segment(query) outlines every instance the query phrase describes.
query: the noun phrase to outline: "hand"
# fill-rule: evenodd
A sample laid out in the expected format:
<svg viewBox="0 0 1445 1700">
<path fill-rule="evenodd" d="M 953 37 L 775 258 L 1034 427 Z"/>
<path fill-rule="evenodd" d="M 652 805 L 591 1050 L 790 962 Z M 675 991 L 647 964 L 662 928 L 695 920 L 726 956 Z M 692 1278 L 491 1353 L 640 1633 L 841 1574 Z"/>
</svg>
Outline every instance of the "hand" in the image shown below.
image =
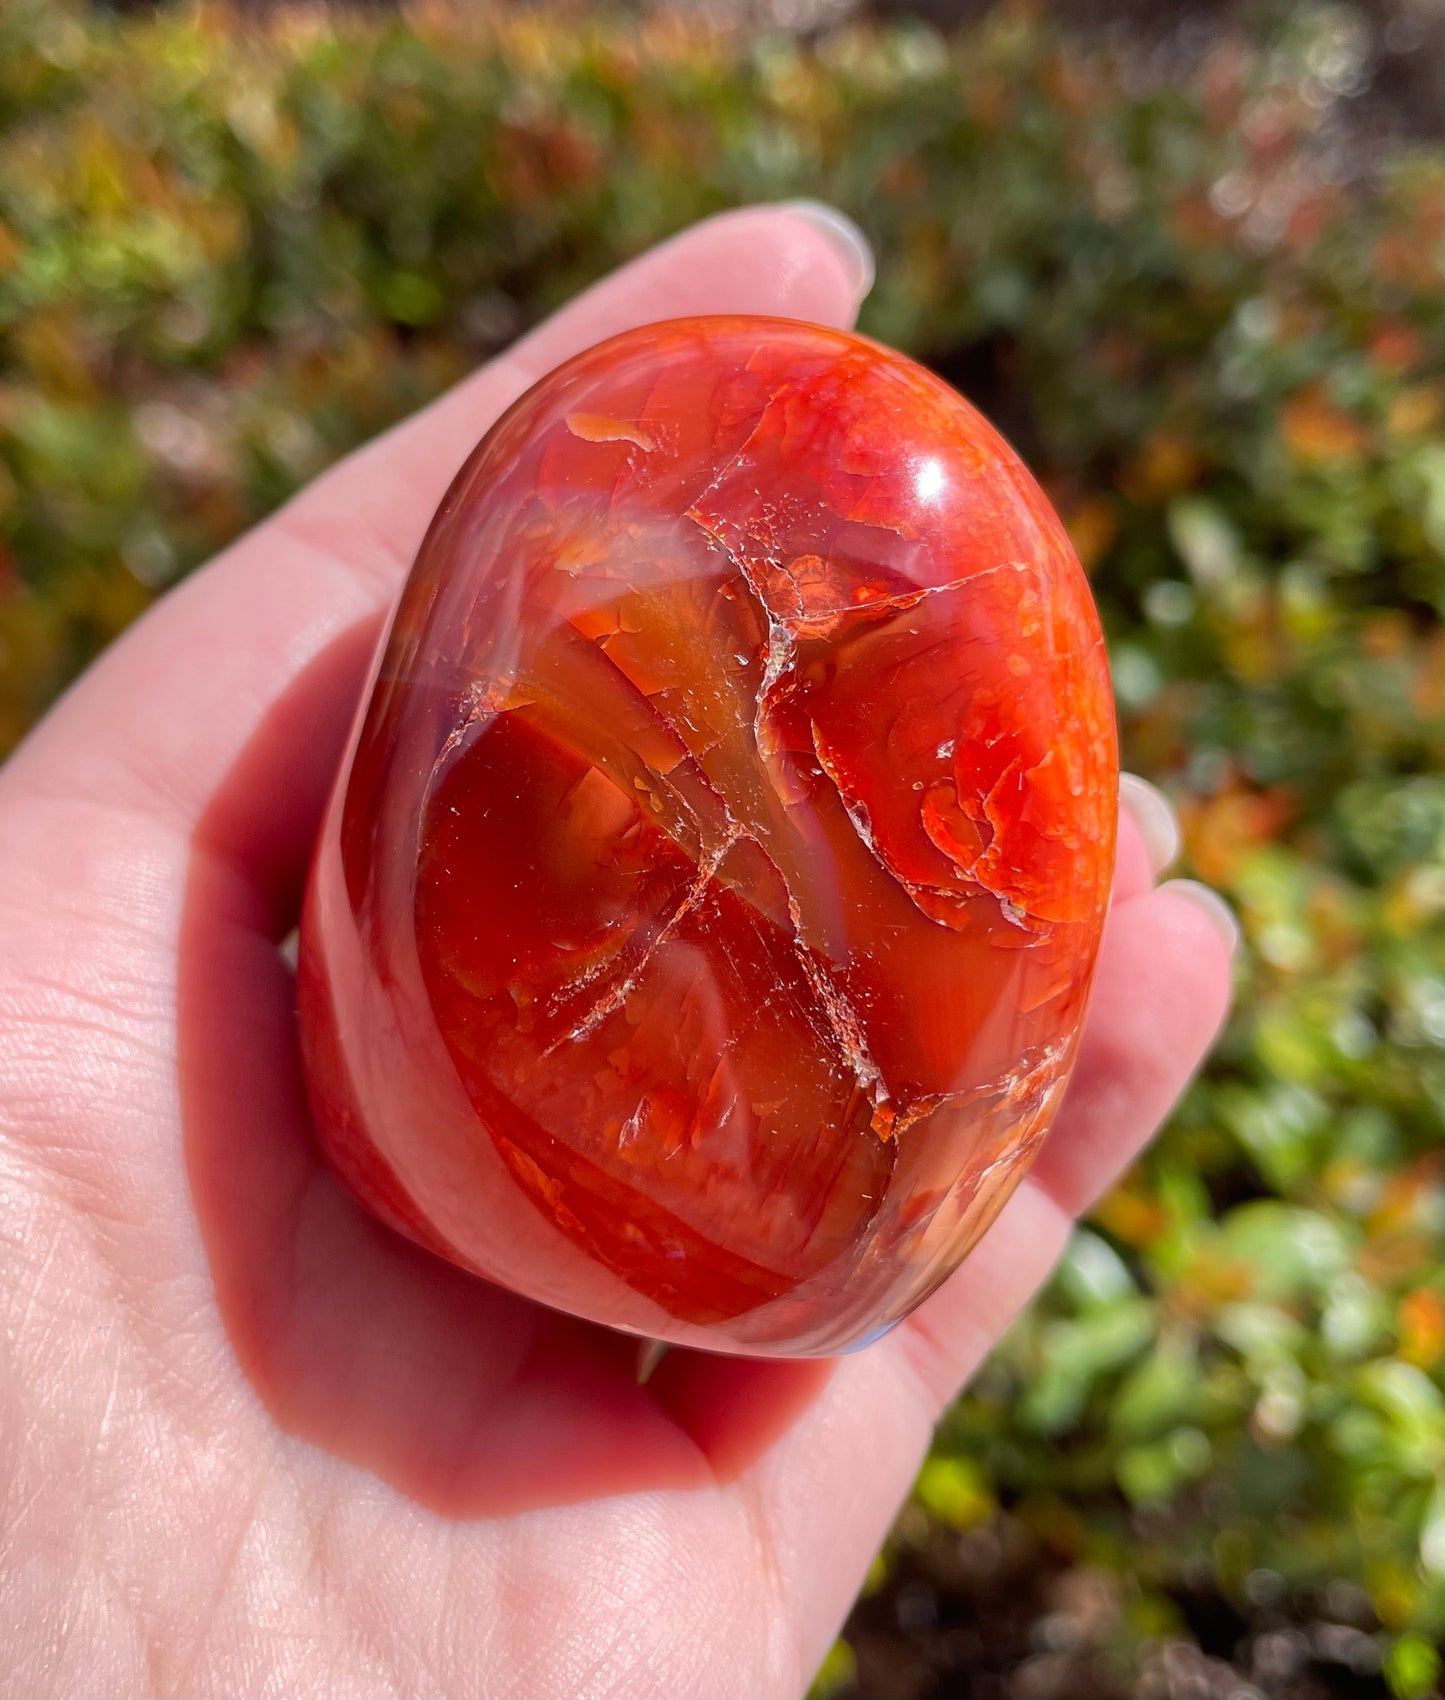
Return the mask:
<svg viewBox="0 0 1445 1700">
<path fill-rule="evenodd" d="M 165 600 L 102 658 L 0 771 L 0 1637 L 6 1694 L 783 1696 L 804 1690 L 922 1458 L 935 1417 L 1056 1260 L 1074 1218 L 1137 1152 L 1196 1066 L 1227 1004 L 1228 914 L 1185 882 L 1153 888 L 1170 823 L 1151 792 L 1127 788 L 1116 891 L 1081 1056 L 1065 1107 L 1038 1163 L 966 1266 L 908 1322 L 870 1349 L 835 1364 L 751 1363 L 677 1351 L 639 1388 L 630 1343 L 474 1281 L 390 1235 L 350 1203 L 313 1151 L 295 1049 L 292 976 L 276 946 L 294 925 L 309 850 L 380 621 L 454 468 L 502 407 L 560 359 L 625 326 L 689 312 L 749 310 L 847 325 L 867 284 L 865 258 L 815 213 L 788 207 L 744 210 L 702 224 L 600 284 L 443 400 L 336 468 Z"/>
</svg>

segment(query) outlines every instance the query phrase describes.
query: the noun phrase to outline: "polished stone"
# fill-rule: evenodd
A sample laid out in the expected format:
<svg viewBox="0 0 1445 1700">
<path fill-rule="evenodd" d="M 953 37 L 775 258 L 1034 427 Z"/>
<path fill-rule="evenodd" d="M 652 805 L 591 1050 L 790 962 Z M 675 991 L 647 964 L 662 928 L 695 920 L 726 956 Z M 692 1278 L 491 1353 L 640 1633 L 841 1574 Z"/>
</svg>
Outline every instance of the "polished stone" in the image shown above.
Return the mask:
<svg viewBox="0 0 1445 1700">
<path fill-rule="evenodd" d="M 455 480 L 411 572 L 316 860 L 302 937 L 302 1031 L 317 1126 L 336 1168 L 377 1212 L 454 1261 L 545 1303 L 658 1338 L 735 1351 L 821 1353 L 857 1343 L 906 1313 L 957 1264 L 1024 1173 L 1056 1110 L 1074 1055 L 1112 876 L 1118 769 L 1106 660 L 1088 587 L 1063 529 L 1025 467 L 979 414 L 932 374 L 858 336 L 789 322 L 716 317 L 643 328 L 588 351 L 533 388 L 488 434 Z"/>
</svg>

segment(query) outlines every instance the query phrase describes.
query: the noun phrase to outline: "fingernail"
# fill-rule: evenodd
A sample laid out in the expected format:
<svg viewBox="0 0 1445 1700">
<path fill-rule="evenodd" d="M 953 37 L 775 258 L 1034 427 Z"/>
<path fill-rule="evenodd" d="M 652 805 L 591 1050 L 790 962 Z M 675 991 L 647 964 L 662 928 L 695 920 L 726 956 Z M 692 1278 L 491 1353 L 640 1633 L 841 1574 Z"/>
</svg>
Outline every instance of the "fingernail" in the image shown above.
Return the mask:
<svg viewBox="0 0 1445 1700">
<path fill-rule="evenodd" d="M 1156 877 L 1175 862 L 1179 853 L 1181 841 L 1180 826 L 1174 809 L 1164 794 L 1150 782 L 1134 774 L 1126 772 L 1120 775 L 1119 790 L 1120 805 L 1128 810 L 1143 837 L 1151 870 Z"/>
<path fill-rule="evenodd" d="M 874 253 L 868 239 L 854 221 L 836 208 L 824 202 L 810 199 L 797 199 L 778 203 L 780 210 L 784 210 L 811 224 L 827 238 L 847 268 L 859 300 L 867 295 L 873 284 L 876 272 Z"/>
<path fill-rule="evenodd" d="M 1240 941 L 1240 928 L 1234 912 L 1224 898 L 1208 886 L 1192 879 L 1173 879 L 1158 887 L 1160 891 L 1176 894 L 1195 904 L 1209 919 L 1219 934 L 1230 957 L 1234 955 Z"/>
</svg>

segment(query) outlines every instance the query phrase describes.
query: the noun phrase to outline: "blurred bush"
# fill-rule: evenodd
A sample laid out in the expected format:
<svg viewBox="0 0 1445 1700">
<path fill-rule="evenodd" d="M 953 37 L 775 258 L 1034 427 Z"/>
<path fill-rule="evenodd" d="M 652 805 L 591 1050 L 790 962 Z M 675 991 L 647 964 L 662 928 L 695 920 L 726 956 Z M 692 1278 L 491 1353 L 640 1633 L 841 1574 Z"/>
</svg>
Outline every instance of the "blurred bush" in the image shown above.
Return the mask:
<svg viewBox="0 0 1445 1700">
<path fill-rule="evenodd" d="M 1442 1494 L 1442 787 L 1442 171 L 1435 146 L 1365 146 L 1352 115 L 1371 70 L 1369 25 L 1350 10 L 1296 11 L 1258 39 L 1220 39 L 1185 64 L 1061 36 L 1022 11 L 999 13 L 951 41 L 921 26 L 840 29 L 809 44 L 656 18 L 617 23 L 423 6 L 399 20 L 307 10 L 247 21 L 210 6 L 121 22 L 64 5 L 17 0 L 0 11 L 0 747 L 17 739 L 69 676 L 161 590 L 347 448 L 431 395 L 604 268 L 699 214 L 742 200 L 820 193 L 858 216 L 882 255 L 865 328 L 931 362 L 990 411 L 1036 467 L 1069 523 L 1109 628 L 1128 763 L 1167 787 L 1183 812 L 1191 868 L 1229 894 L 1245 925 L 1236 1012 L 1220 1050 L 1152 1154 L 1109 1195 L 1052 1286 L 954 1410 L 825 1682 L 894 1699 L 937 1692 L 1020 1696 L 1430 1694 L 1438 1689 L 1445 1504 Z M 1012 1649 L 1005 1687 L 955 1685 Z M 1038 1596 L 1009 1643 L 1003 1597 Z"/>
</svg>

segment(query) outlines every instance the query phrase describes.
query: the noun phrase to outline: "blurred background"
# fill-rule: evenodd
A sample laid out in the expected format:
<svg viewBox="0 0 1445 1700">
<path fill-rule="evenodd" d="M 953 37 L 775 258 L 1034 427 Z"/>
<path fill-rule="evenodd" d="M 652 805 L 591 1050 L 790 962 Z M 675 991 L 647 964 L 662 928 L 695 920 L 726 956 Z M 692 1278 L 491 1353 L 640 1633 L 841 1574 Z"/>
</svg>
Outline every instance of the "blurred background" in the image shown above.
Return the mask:
<svg viewBox="0 0 1445 1700">
<path fill-rule="evenodd" d="M 590 278 L 689 220 L 738 201 L 818 194 L 851 212 L 877 244 L 881 270 L 863 327 L 935 366 L 996 420 L 1038 472 L 1071 530 L 1108 626 L 1127 763 L 1165 787 L 1183 814 L 1189 869 L 1227 893 L 1244 925 L 1236 1011 L 1221 1048 L 1154 1151 L 1102 1204 L 1050 1288 L 943 1424 L 933 1453 L 817 1686 L 833 1700 L 1412 1700 L 1440 1694 L 1445 1497 L 1442 1493 L 1442 913 L 1443 550 L 1441 0 L 1338 6 L 1144 0 L 988 5 L 970 0 L 712 0 L 692 6 L 96 5 L 0 2 L 0 753 L 150 600 L 347 448 L 440 390 Z"/>
</svg>

